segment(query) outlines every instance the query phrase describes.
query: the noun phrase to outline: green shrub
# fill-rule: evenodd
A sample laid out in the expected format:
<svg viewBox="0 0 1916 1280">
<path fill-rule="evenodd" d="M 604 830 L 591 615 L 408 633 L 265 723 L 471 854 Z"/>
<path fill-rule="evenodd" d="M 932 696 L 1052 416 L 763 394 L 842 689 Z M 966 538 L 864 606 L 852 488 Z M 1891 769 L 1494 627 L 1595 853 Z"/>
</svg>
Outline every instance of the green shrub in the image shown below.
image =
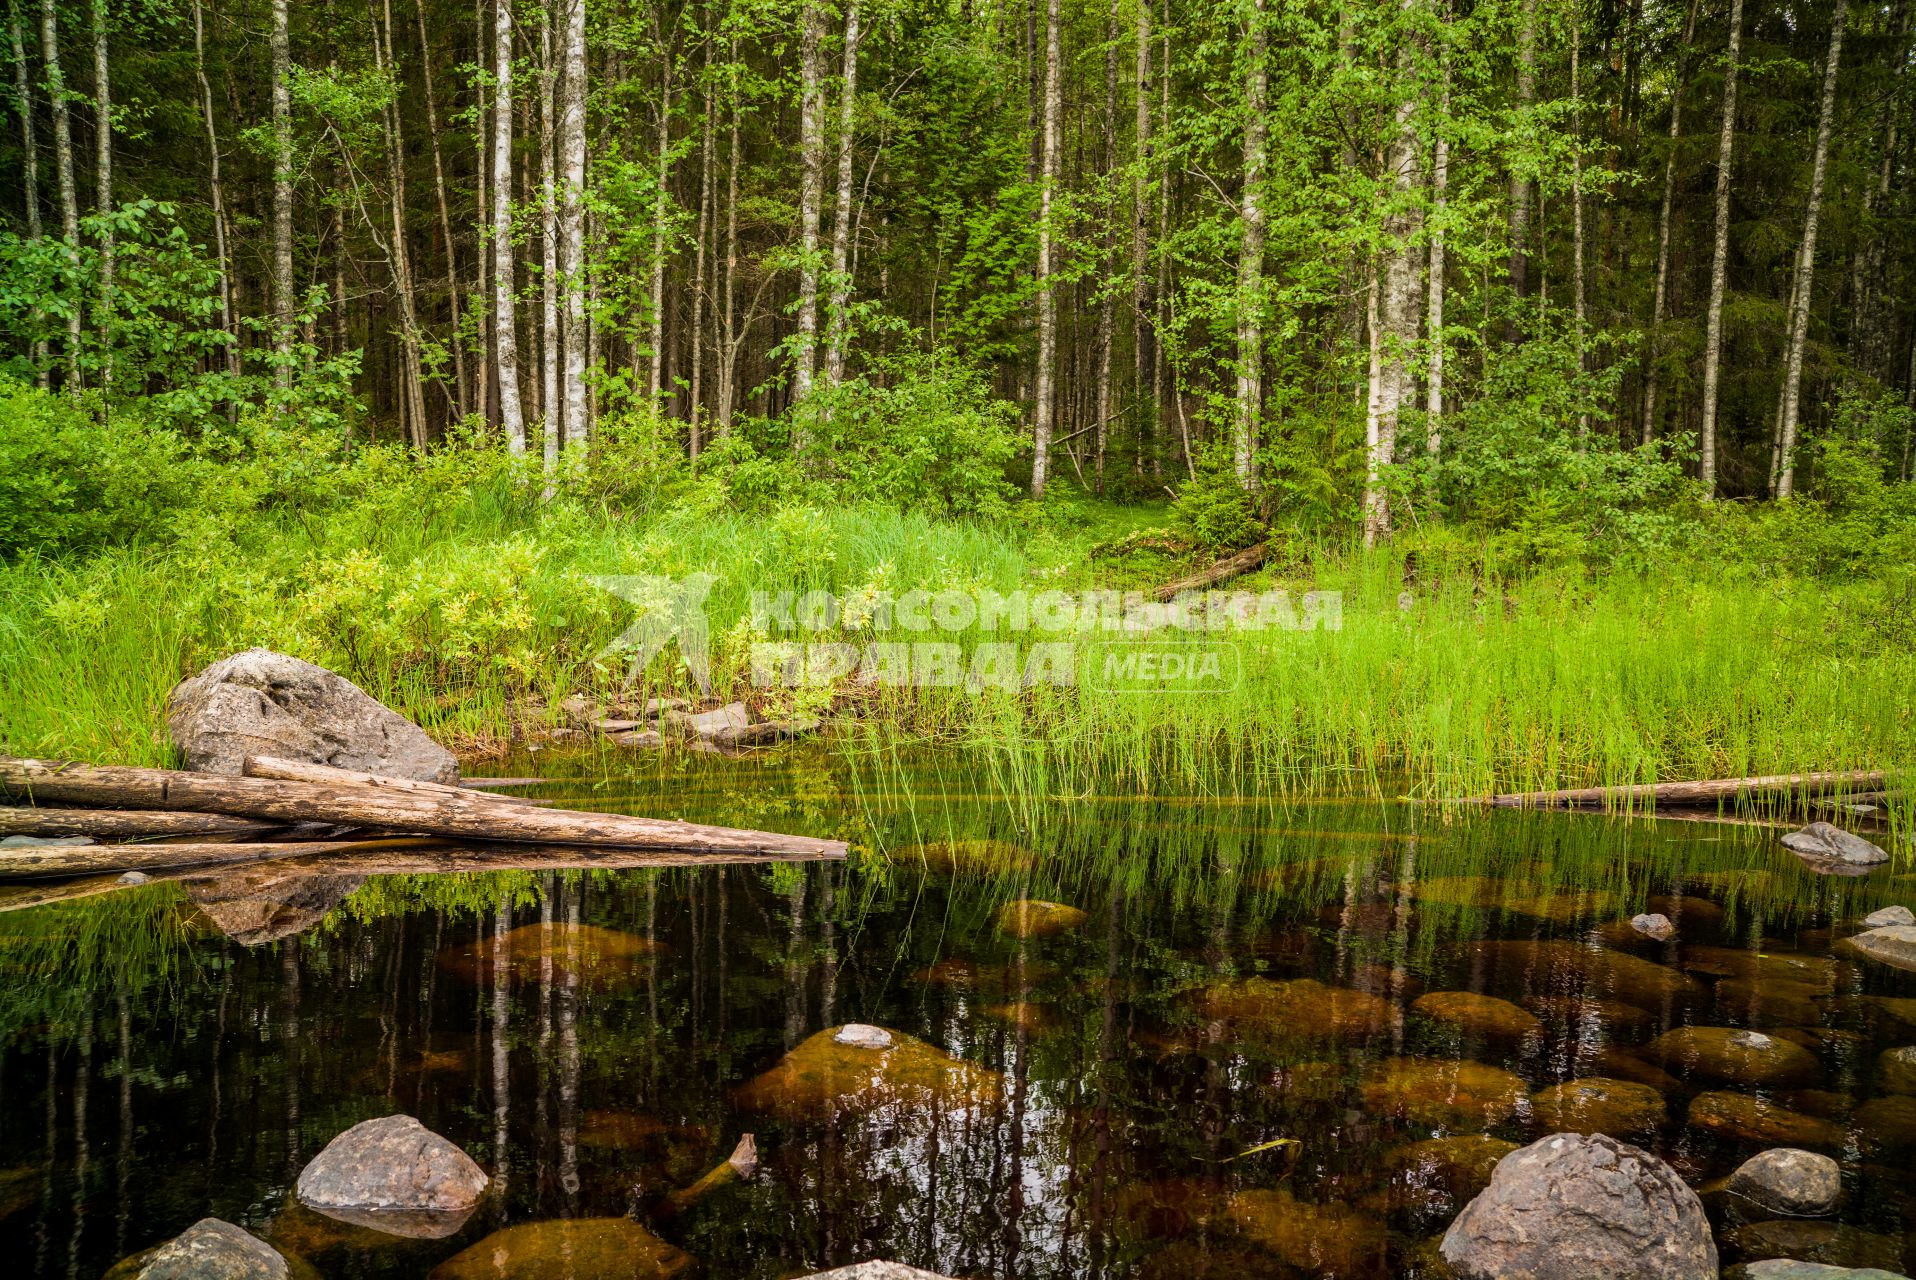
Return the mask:
<svg viewBox="0 0 1916 1280">
<path fill-rule="evenodd" d="M 1219 448 L 1201 458 L 1195 477 L 1180 491 L 1172 511 L 1175 527 L 1196 547 L 1212 554 L 1251 546 L 1265 537 L 1266 529 L 1258 517 L 1253 499 L 1237 479 L 1228 456 Z"/>
</svg>

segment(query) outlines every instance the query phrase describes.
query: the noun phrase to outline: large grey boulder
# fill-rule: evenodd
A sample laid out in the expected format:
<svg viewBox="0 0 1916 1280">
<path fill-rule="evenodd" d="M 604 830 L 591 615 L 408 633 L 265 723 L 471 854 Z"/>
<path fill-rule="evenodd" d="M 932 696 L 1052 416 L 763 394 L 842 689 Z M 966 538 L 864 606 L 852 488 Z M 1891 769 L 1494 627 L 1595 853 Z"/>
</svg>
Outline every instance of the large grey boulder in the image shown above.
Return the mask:
<svg viewBox="0 0 1916 1280">
<path fill-rule="evenodd" d="M 1898 968 L 1916 971 L 1916 925 L 1891 925 L 1855 935 L 1843 941 L 1841 949 L 1852 950 L 1867 958 Z"/>
<path fill-rule="evenodd" d="M 202 1219 L 154 1252 L 137 1271 L 138 1280 L 288 1280 L 290 1270 L 285 1260 L 275 1249 L 236 1225 L 211 1217 Z"/>
<path fill-rule="evenodd" d="M 168 731 L 192 770 L 239 776 L 246 755 L 263 755 L 417 780 L 454 784 L 460 779 L 456 759 L 415 725 L 371 697 L 352 682 L 320 666 L 265 649 L 250 649 L 218 661 L 176 685 L 167 698 Z"/>
<path fill-rule="evenodd" d="M 1726 1189 L 1771 1212 L 1800 1216 L 1822 1215 L 1834 1211 L 1841 1194 L 1840 1165 L 1830 1157 L 1794 1148 L 1772 1148 L 1744 1162 L 1729 1177 Z"/>
<path fill-rule="evenodd" d="M 1900 925 L 1916 925 L 1916 912 L 1905 906 L 1898 905 L 1880 909 L 1864 917 L 1861 922 L 1865 928 L 1872 929 Z"/>
<path fill-rule="evenodd" d="M 451 1235 L 478 1204 L 489 1183 L 487 1175 L 462 1150 L 409 1116 L 395 1115 L 362 1122 L 337 1135 L 300 1173 L 295 1192 L 303 1204 L 337 1218 L 410 1236 Z"/>
<path fill-rule="evenodd" d="M 1645 1151 L 1606 1136 L 1562 1133 L 1548 1136 L 1501 1159 L 1487 1188 L 1468 1204 L 1447 1231 L 1439 1247 L 1444 1258 L 1463 1280 L 1592 1280 L 1716 1280 L 1718 1255 L 1700 1199 L 1668 1165 Z"/>
<path fill-rule="evenodd" d="M 1890 854 L 1869 841 L 1826 822 L 1816 821 L 1799 831 L 1782 836 L 1782 844 L 1802 856 L 1856 865 L 1870 865 L 1887 861 Z"/>
</svg>

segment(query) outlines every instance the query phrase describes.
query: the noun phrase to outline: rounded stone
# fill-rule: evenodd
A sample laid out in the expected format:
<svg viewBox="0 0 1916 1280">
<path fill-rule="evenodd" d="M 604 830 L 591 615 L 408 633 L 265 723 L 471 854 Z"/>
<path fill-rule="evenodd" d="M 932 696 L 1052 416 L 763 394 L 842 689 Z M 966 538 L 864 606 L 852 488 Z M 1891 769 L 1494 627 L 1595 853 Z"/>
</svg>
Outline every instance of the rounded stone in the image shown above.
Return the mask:
<svg viewBox="0 0 1916 1280">
<path fill-rule="evenodd" d="M 1497 1280 L 1519 1276 L 1535 1280 L 1588 1280 L 1596 1276 L 1660 1280 L 1716 1280 L 1717 1252 L 1700 1199 L 1667 1164 L 1648 1153 L 1604 1135 L 1554 1134 L 1512 1153 L 1500 1162 L 1487 1189 L 1471 1201 L 1446 1232 L 1439 1250 L 1462 1280 Z"/>
<path fill-rule="evenodd" d="M 1897 968 L 1916 971 L 1916 925 L 1892 925 L 1873 929 L 1846 939 L 1839 948 L 1867 958 Z"/>
<path fill-rule="evenodd" d="M 286 1261 L 277 1250 L 236 1225 L 211 1217 L 200 1220 L 152 1253 L 137 1272 L 138 1280 L 286 1280 L 291 1275 Z"/>
<path fill-rule="evenodd" d="M 1365 1073 L 1360 1090 L 1368 1108 L 1372 1113 L 1455 1130 L 1481 1130 L 1498 1124 L 1512 1116 L 1526 1100 L 1527 1089 L 1522 1079 L 1507 1071 L 1474 1062 L 1431 1058 L 1402 1057 L 1382 1060 Z"/>
<path fill-rule="evenodd" d="M 1819 1073 L 1816 1055 L 1798 1045 L 1761 1032 L 1744 1029 L 1693 1026 L 1676 1029 L 1657 1038 L 1645 1049 L 1646 1055 L 1683 1075 L 1696 1075 L 1746 1084 L 1788 1088 L 1809 1083 Z"/>
<path fill-rule="evenodd" d="M 496 1280 L 500 1277 L 527 1280 L 663 1280 L 687 1270 L 694 1262 L 687 1254 L 626 1217 L 552 1220 L 526 1223 L 497 1231 L 437 1266 L 428 1280 Z"/>
<path fill-rule="evenodd" d="M 1916 1095 L 1916 1046 L 1905 1046 L 1886 1050 L 1879 1056 L 1877 1065 L 1878 1083 L 1884 1091 L 1897 1094 Z"/>
<path fill-rule="evenodd" d="M 1607 1133 L 1616 1136 L 1641 1133 L 1657 1128 L 1668 1116 L 1662 1094 L 1649 1085 L 1604 1077 L 1590 1077 L 1566 1082 L 1541 1091 L 1531 1098 L 1532 1113 L 1540 1126 L 1556 1132 Z"/>
<path fill-rule="evenodd" d="M 1089 918 L 1086 912 L 1071 906 L 1049 901 L 1021 899 L 1005 903 L 997 914 L 997 926 L 1000 932 L 1012 937 L 1023 939 L 1046 937 L 1070 931 L 1084 924 Z"/>
<path fill-rule="evenodd" d="M 1412 1004 L 1412 1010 L 1434 1021 L 1455 1027 L 1465 1033 L 1492 1039 L 1517 1040 L 1541 1031 L 1541 1024 L 1537 1017 L 1511 1002 L 1475 993 L 1459 991 L 1427 993 Z"/>
<path fill-rule="evenodd" d="M 1629 922 L 1632 929 L 1636 932 L 1657 941 L 1666 941 L 1676 937 L 1676 928 L 1669 918 L 1661 913 L 1646 913 L 1633 916 Z"/>
<path fill-rule="evenodd" d="M 458 1146 L 429 1130 L 412 1116 L 396 1115 L 361 1122 L 338 1135 L 302 1170 L 295 1188 L 300 1201 L 315 1209 L 459 1215 L 475 1209 L 490 1179 Z"/>
<path fill-rule="evenodd" d="M 862 1048 L 879 1049 L 889 1048 L 893 1042 L 892 1032 L 884 1028 L 868 1024 L 845 1024 L 834 1033 L 832 1039 L 835 1044 Z"/>
<path fill-rule="evenodd" d="M 1861 922 L 1866 928 L 1873 929 L 1894 926 L 1916 926 L 1916 913 L 1906 906 L 1897 905 L 1880 909 L 1864 917 Z"/>
<path fill-rule="evenodd" d="M 1843 1127 L 1830 1121 L 1797 1113 L 1758 1097 L 1728 1092 L 1705 1092 L 1692 1099 L 1688 1112 L 1689 1125 L 1737 1140 L 1802 1147 L 1840 1148 L 1846 1138 Z"/>
<path fill-rule="evenodd" d="M 1840 1168 L 1836 1161 L 1824 1155 L 1793 1148 L 1771 1148 L 1746 1161 L 1729 1176 L 1728 1190 L 1771 1212 L 1800 1216 L 1816 1216 L 1833 1212 L 1841 1195 Z"/>
</svg>

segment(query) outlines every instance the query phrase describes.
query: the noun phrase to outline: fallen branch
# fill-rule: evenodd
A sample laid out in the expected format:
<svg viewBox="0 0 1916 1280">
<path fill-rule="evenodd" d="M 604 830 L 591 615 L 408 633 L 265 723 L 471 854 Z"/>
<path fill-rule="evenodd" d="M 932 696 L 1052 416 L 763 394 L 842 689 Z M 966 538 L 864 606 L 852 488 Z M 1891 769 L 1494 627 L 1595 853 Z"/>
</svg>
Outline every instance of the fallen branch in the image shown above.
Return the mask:
<svg viewBox="0 0 1916 1280">
<path fill-rule="evenodd" d="M 848 852 L 844 842 L 621 815 L 536 807 L 462 789 L 338 771 L 339 780 L 323 783 L 26 759 L 0 759 L 0 790 L 20 798 L 97 806 L 232 814 L 289 821 L 327 822 L 366 828 L 486 840 L 725 853 L 768 853 L 797 858 L 841 858 Z"/>
<path fill-rule="evenodd" d="M 1259 567 L 1268 557 L 1268 544 L 1259 543 L 1214 564 L 1206 569 L 1163 585 L 1154 590 L 1153 595 L 1157 601 L 1170 601 L 1183 592 L 1206 589 Z"/>
<path fill-rule="evenodd" d="M 0 807 L 0 836 L 17 835 L 51 837 L 78 836 L 119 839 L 164 836 L 215 835 L 246 835 L 284 829 L 285 822 L 222 815 L 158 811 L 57 809 L 24 807 Z"/>
<path fill-rule="evenodd" d="M 1640 805 L 1646 802 L 1656 806 L 1710 805 L 1738 799 L 1824 792 L 1844 793 L 1854 789 L 1880 788 L 1887 778 L 1884 771 L 1846 771 L 1748 777 L 1514 793 L 1476 797 L 1475 801 L 1495 807 L 1528 808 Z"/>
<path fill-rule="evenodd" d="M 196 843 L 66 846 L 25 846 L 0 850 L 0 880 L 71 878 L 136 871 L 171 870 L 222 864 L 265 861 L 295 856 L 362 854 L 417 842 L 398 840 L 321 841 L 254 843 Z"/>
</svg>

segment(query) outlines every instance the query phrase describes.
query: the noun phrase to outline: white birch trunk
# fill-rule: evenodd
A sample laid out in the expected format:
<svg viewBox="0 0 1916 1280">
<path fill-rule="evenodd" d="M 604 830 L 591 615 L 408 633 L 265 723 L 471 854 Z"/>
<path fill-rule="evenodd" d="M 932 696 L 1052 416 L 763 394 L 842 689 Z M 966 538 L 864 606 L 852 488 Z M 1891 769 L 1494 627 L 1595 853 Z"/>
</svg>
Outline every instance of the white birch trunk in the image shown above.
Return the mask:
<svg viewBox="0 0 1916 1280">
<path fill-rule="evenodd" d="M 92 23 L 95 126 L 96 213 L 103 215 L 110 214 L 114 207 L 112 99 L 106 21 L 106 0 L 93 0 L 91 12 Z M 116 265 L 115 236 L 110 226 L 104 226 L 100 234 L 100 292 L 99 313 L 95 319 L 96 330 L 109 323 L 112 312 Z M 101 383 L 109 389 L 113 380 L 111 346 L 105 333 L 101 332 Z"/>
<path fill-rule="evenodd" d="M 561 234 L 561 273 L 564 292 L 564 430 L 567 441 L 584 442 L 590 433 L 587 393 L 587 324 L 585 302 L 586 278 L 585 241 L 586 127 L 585 112 L 588 75 L 585 0 L 566 0 L 565 92 L 560 124 L 560 140 L 564 177 Z"/>
<path fill-rule="evenodd" d="M 565 412 L 561 399 L 560 370 L 563 341 L 559 302 L 561 273 L 559 264 L 558 195 L 555 179 L 557 161 L 556 90 L 563 71 L 555 61 L 552 0 L 541 3 L 540 152 L 540 246 L 541 250 L 540 341 L 540 412 L 547 499 L 553 491 L 565 434 Z"/>
<path fill-rule="evenodd" d="M 1716 179 L 1714 241 L 1709 302 L 1707 309 L 1699 474 L 1706 500 L 1714 500 L 1717 484 L 1717 418 L 1722 342 L 1722 311 L 1726 285 L 1730 199 L 1736 113 L 1736 91 L 1744 0 L 1732 0 Z"/>
<path fill-rule="evenodd" d="M 1643 443 L 1650 443 L 1656 436 L 1660 373 L 1657 357 L 1660 331 L 1667 305 L 1672 214 L 1674 205 L 1676 152 L 1681 130 L 1682 91 L 1686 80 L 1697 12 L 1697 0 L 1690 0 L 1678 73 L 1673 82 L 1669 136 L 1670 149 L 1665 164 L 1658 227 L 1658 258 L 1653 293 L 1653 309 L 1649 331 L 1641 438 Z"/>
<path fill-rule="evenodd" d="M 1044 496 L 1053 428 L 1053 410 L 1056 351 L 1056 302 L 1052 287 L 1054 268 L 1055 234 L 1053 224 L 1054 191 L 1059 171 L 1061 92 L 1061 0 L 1046 0 L 1046 41 L 1040 165 L 1040 209 L 1037 271 L 1038 341 L 1034 415 L 1034 455 L 1030 493 L 1035 499 Z"/>
<path fill-rule="evenodd" d="M 820 54 L 822 18 L 820 0 L 801 0 L 801 80 L 800 111 L 801 154 L 800 201 L 800 266 L 795 334 L 792 342 L 793 362 L 792 403 L 802 404 L 812 389 L 816 356 L 819 236 L 821 211 L 824 149 Z"/>
<path fill-rule="evenodd" d="M 281 358 L 277 376 L 282 387 L 290 385 L 290 364 L 285 358 L 290 349 L 295 306 L 293 296 L 293 183 L 290 90 L 290 55 L 289 0 L 272 0 L 270 48 L 272 67 L 271 101 L 273 136 L 273 249 L 272 304 L 275 324 L 274 345 Z"/>
<path fill-rule="evenodd" d="M 527 447 L 519 383 L 514 258 L 512 239 L 513 25 L 510 0 L 495 0 L 494 41 L 494 77 L 495 95 L 492 161 L 492 245 L 494 257 L 493 302 L 501 421 L 512 454 L 523 454 Z"/>
<path fill-rule="evenodd" d="M 1244 109 L 1243 184 L 1240 199 L 1241 239 L 1239 253 L 1236 310 L 1237 363 L 1233 455 L 1236 475 L 1247 490 L 1257 487 L 1255 460 L 1262 403 L 1263 326 L 1262 270 L 1265 247 L 1265 213 L 1263 198 L 1268 141 L 1267 101 L 1268 97 L 1267 36 L 1265 26 L 1266 0 L 1250 0 Z"/>
<path fill-rule="evenodd" d="M 1416 127 L 1416 102 L 1412 92 L 1414 44 L 1406 39 L 1400 49 L 1398 66 L 1402 96 L 1396 111 L 1395 131 L 1386 153 L 1386 172 L 1391 185 L 1392 210 L 1385 220 L 1385 245 L 1373 336 L 1375 389 L 1371 396 L 1374 427 L 1368 434 L 1370 448 L 1364 504 L 1364 539 L 1367 547 L 1390 541 L 1392 534 L 1392 513 L 1383 473 L 1394 461 L 1401 411 L 1414 392 L 1410 359 L 1418 337 L 1417 256 L 1415 242 L 1422 221 L 1415 200 L 1419 171 L 1420 144 Z M 1403 0 L 1407 13 L 1417 0 Z"/>
<path fill-rule="evenodd" d="M 1132 292 L 1133 398 L 1137 420 L 1134 472 L 1143 475 L 1145 453 L 1150 450 L 1156 463 L 1157 406 L 1146 399 L 1153 366 L 1150 316 L 1152 301 L 1149 273 L 1150 163 L 1152 155 L 1152 118 L 1150 98 L 1152 21 L 1151 0 L 1137 0 L 1135 50 L 1135 169 L 1132 187 Z"/>
<path fill-rule="evenodd" d="M 42 56 L 53 131 L 56 175 L 61 205 L 62 229 L 71 259 L 77 264 L 79 237 L 79 215 L 67 91 L 59 53 L 57 8 L 55 0 L 41 0 L 41 26 Z M 64 353 L 68 391 L 78 391 L 82 385 L 79 363 L 83 306 L 80 299 L 75 298 L 69 316 L 67 349 Z"/>
<path fill-rule="evenodd" d="M 859 0 L 847 0 L 837 154 L 836 195 L 834 213 L 831 277 L 829 285 L 827 332 L 824 366 L 826 386 L 836 386 L 843 380 L 849 336 L 850 263 L 856 90 L 858 51 L 862 37 Z"/>
</svg>

